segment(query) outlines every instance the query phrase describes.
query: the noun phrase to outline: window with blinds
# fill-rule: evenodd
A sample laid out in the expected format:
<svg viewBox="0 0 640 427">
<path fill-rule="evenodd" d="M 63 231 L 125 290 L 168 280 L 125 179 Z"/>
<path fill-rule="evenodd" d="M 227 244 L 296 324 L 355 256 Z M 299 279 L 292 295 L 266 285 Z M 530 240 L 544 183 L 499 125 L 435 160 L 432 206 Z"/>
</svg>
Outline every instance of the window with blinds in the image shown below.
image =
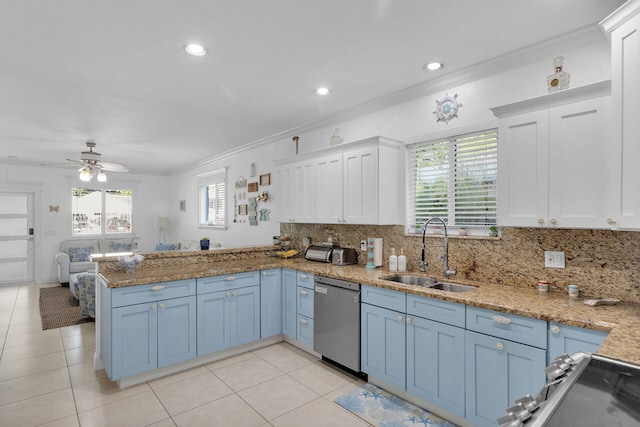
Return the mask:
<svg viewBox="0 0 640 427">
<path fill-rule="evenodd" d="M 442 217 L 449 226 L 489 228 L 496 225 L 497 211 L 497 154 L 498 134 L 496 128 L 469 134 L 455 136 L 439 140 L 427 141 L 407 146 L 407 221 L 409 231 L 419 232 L 419 226 L 432 217 Z"/>
<path fill-rule="evenodd" d="M 226 169 L 220 169 L 207 174 L 199 175 L 198 180 L 199 208 L 198 225 L 202 226 L 218 228 L 226 228 Z"/>
</svg>

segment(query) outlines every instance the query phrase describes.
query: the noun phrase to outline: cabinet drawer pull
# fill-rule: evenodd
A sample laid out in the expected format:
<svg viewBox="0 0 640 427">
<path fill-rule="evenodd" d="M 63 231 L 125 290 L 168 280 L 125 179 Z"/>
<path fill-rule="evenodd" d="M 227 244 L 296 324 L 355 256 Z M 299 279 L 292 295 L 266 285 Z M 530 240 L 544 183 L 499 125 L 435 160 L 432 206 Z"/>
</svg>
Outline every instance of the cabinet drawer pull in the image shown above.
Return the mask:
<svg viewBox="0 0 640 427">
<path fill-rule="evenodd" d="M 157 307 L 156 304 L 152 304 L 151 306 L 151 310 L 154 311 L 155 311 Z"/>
<path fill-rule="evenodd" d="M 165 308 L 165 303 L 160 303 L 159 306 L 162 310 L 163 309 Z"/>
<path fill-rule="evenodd" d="M 235 276 L 232 276 L 228 277 L 224 280 L 228 281 L 232 281 L 236 280 L 236 277 Z"/>
<path fill-rule="evenodd" d="M 307 295 L 308 293 L 309 292 L 305 290 L 301 290 L 300 293 L 300 295 Z"/>
<path fill-rule="evenodd" d="M 153 291 L 160 291 L 166 288 L 164 287 L 166 286 L 161 285 L 157 285 L 150 288 Z"/>
<path fill-rule="evenodd" d="M 555 334 L 559 333 L 560 332 L 560 328 L 556 325 L 555 325 L 551 327 L 551 332 Z"/>
<path fill-rule="evenodd" d="M 504 345 L 502 343 L 498 342 L 497 344 L 496 342 L 496 348 L 498 351 L 502 351 L 504 349 Z"/>
<path fill-rule="evenodd" d="M 308 321 L 305 319 L 301 318 L 300 321 L 301 324 L 306 324 L 304 325 L 308 324 Z"/>
<path fill-rule="evenodd" d="M 512 320 L 506 317 L 497 315 L 494 315 L 492 318 L 493 321 L 497 323 L 504 324 L 506 325 L 511 323 L 512 321 Z"/>
</svg>

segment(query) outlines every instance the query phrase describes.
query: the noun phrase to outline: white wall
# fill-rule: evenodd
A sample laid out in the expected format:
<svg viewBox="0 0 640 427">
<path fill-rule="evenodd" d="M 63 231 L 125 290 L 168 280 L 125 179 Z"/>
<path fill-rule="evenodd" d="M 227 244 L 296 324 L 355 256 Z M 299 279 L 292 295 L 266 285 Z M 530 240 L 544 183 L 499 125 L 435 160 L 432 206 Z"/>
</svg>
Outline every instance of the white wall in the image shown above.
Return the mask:
<svg viewBox="0 0 640 427">
<path fill-rule="evenodd" d="M 54 255 L 59 249 L 60 241 L 71 238 L 71 187 L 85 185 L 78 177 L 74 170 L 0 164 L 0 191 L 21 191 L 34 193 L 34 273 L 36 283 L 57 282 L 57 267 L 54 261 Z M 169 177 L 162 176 L 109 173 L 107 187 L 112 184 L 114 189 L 126 186 L 133 188 L 134 216 L 133 220 L 134 232 L 138 237 L 138 248 L 142 251 L 152 251 L 158 234 L 154 226 L 154 219 L 158 216 L 169 216 Z M 49 205 L 59 206 L 58 212 L 49 212 Z"/>
</svg>

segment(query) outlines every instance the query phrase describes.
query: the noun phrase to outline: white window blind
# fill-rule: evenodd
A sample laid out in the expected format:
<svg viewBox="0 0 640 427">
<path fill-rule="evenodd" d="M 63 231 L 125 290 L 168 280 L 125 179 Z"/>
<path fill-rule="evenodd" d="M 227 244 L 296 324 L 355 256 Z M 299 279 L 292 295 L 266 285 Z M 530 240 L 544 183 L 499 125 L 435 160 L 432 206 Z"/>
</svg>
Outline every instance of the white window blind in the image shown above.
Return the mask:
<svg viewBox="0 0 640 427">
<path fill-rule="evenodd" d="M 409 231 L 414 231 L 430 217 L 442 217 L 449 226 L 482 227 L 486 228 L 496 225 L 497 167 L 497 154 L 498 134 L 496 129 L 482 131 L 438 140 L 421 142 L 407 146 L 407 222 Z"/>
<path fill-rule="evenodd" d="M 198 226 L 204 226 L 220 228 L 226 228 L 226 168 L 198 176 L 199 211 Z"/>
</svg>

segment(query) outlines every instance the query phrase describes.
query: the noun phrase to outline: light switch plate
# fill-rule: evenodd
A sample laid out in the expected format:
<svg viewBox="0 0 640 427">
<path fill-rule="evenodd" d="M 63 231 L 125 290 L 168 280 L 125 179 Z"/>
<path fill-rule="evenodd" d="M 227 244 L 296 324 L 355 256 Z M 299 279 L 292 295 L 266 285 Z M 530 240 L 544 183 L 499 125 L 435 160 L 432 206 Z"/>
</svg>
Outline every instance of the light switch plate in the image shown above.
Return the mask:
<svg viewBox="0 0 640 427">
<path fill-rule="evenodd" d="M 560 268 L 565 269 L 565 253 L 562 251 L 544 251 L 545 261 L 545 267 L 552 268 Z"/>
</svg>

